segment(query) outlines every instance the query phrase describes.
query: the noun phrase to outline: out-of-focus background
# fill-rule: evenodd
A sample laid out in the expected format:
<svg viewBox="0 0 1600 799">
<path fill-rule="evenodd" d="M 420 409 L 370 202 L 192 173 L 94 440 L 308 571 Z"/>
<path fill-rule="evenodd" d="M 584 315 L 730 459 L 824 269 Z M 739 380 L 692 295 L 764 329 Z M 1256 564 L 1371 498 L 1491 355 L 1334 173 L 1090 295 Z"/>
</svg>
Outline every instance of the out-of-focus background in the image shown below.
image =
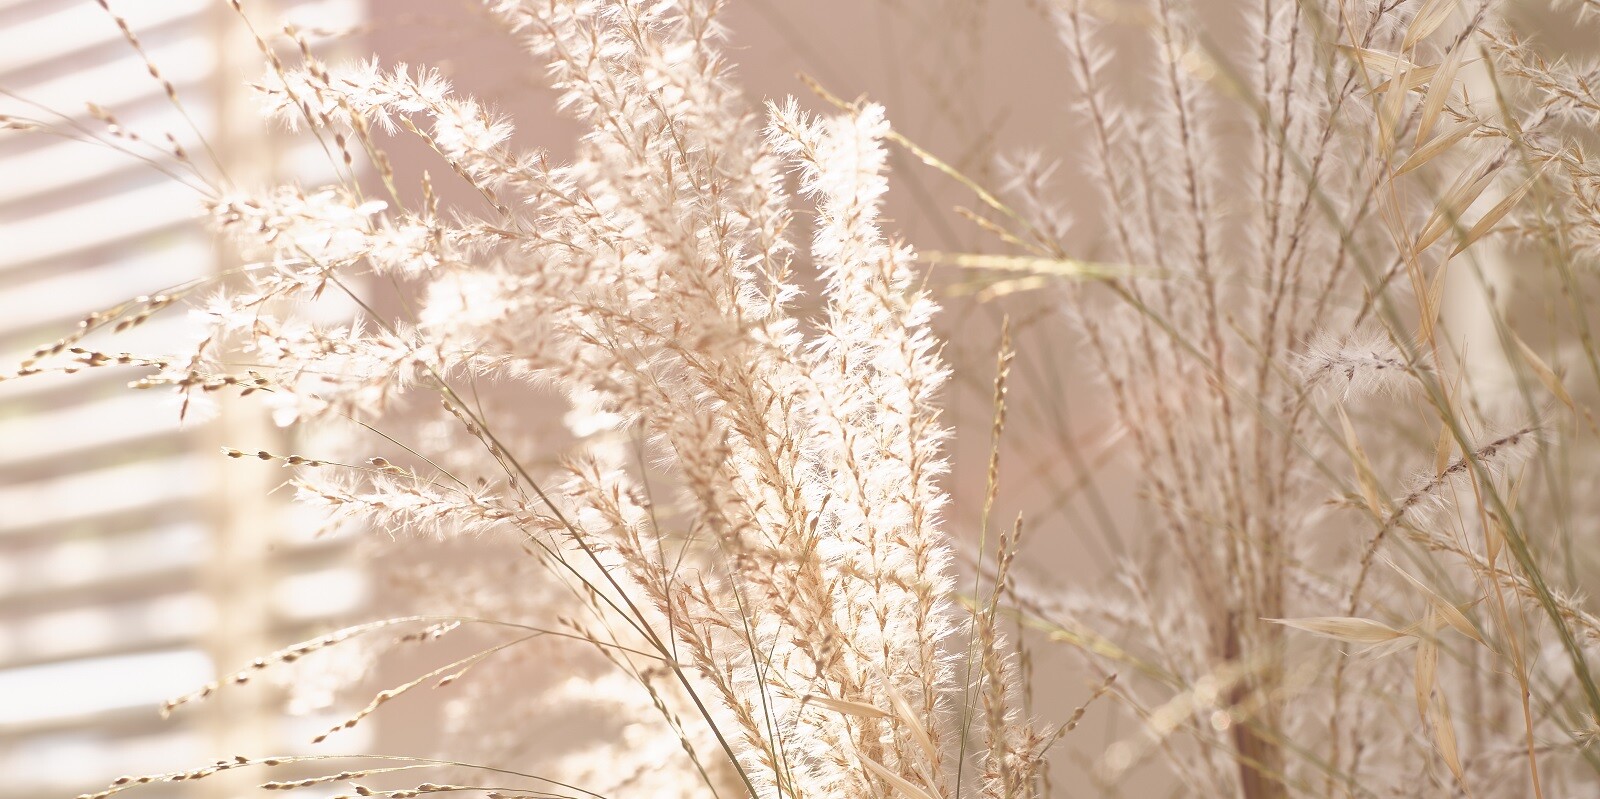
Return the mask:
<svg viewBox="0 0 1600 799">
<path fill-rule="evenodd" d="M 290 703 L 270 684 L 231 692 L 163 721 L 157 705 L 271 650 L 349 621 L 385 616 L 383 593 L 352 555 L 348 536 L 316 534 L 321 525 L 292 508 L 273 465 L 222 459 L 217 448 L 274 449 L 279 435 L 264 415 L 242 410 L 182 421 L 168 394 L 128 390 L 128 369 L 0 382 L 0 799 L 55 797 L 97 788 L 116 776 L 185 768 L 241 753 L 402 750 L 425 755 L 438 715 L 428 699 L 400 704 L 322 748 L 308 742 L 338 716 L 313 696 Z M 794 95 L 813 110 L 827 108 L 796 76 L 804 71 L 843 97 L 867 96 L 888 106 L 894 126 L 961 168 L 996 184 L 996 154 L 1071 152 L 1078 138 L 1063 57 L 1034 3 L 967 0 L 737 0 L 727 11 L 731 55 L 751 102 Z M 131 149 L 164 148 L 167 132 L 197 157 L 209 147 L 241 186 L 291 178 L 312 186 L 331 176 L 322 151 L 264 125 L 246 85 L 264 71 L 252 37 L 225 0 L 112 0 L 183 103 L 181 114 L 96 0 L 0 0 L 0 113 L 65 121 L 105 137 L 116 128 L 144 138 L 120 140 Z M 1048 295 L 981 303 L 961 294 L 962 278 L 934 271 L 947 310 L 940 323 L 957 377 L 947 392 L 948 419 L 957 429 L 950 529 L 965 542 L 975 540 L 988 450 L 993 368 L 1001 313 L 1011 314 L 1019 342 L 999 513 L 1027 516 L 1029 578 L 1089 586 L 1136 540 L 1140 525 L 1114 436 Z M 177 180 L 110 148 L 40 134 L 0 131 L 0 373 L 70 330 L 84 314 L 235 266 L 195 219 L 200 195 Z M 537 66 L 472 3 L 455 0 L 255 0 L 244 6 L 258 30 L 287 46 L 283 26 L 293 24 L 331 61 L 368 57 L 439 67 L 464 90 L 489 99 L 516 119 L 521 143 L 569 153 L 576 128 L 556 113 Z M 970 251 L 995 244 L 952 209 L 973 202 L 958 187 L 897 151 L 891 224 L 923 250 Z M 1036 652 L 1040 712 L 1062 716 L 1086 696 L 1088 679 L 1071 656 Z M 100 345 L 129 352 L 191 336 L 184 314 L 169 312 Z M 250 782 L 209 781 L 146 788 L 146 796 L 232 795 Z M 396 138 L 390 151 L 402 173 L 437 166 L 417 143 Z M 1068 205 L 1091 203 L 1069 168 L 1061 175 Z M 1107 741 L 1132 732 L 1105 726 L 1098 715 L 1080 735 Z M 1088 763 L 1065 762 L 1063 784 Z"/>
<path fill-rule="evenodd" d="M 230 753 L 300 749 L 327 722 L 313 715 L 287 715 L 269 691 L 234 691 L 212 706 L 162 721 L 158 704 L 284 643 L 324 631 L 331 619 L 357 613 L 365 600 L 365 582 L 338 536 L 312 537 L 317 526 L 269 491 L 282 476 L 258 465 L 225 469 L 216 452 L 224 442 L 271 442 L 272 429 L 258 418 L 181 419 L 171 395 L 129 390 L 130 370 L 109 369 L 74 375 L 45 374 L 0 384 L 0 797 L 62 796 L 97 788 L 117 776 L 193 767 Z M 69 124 L 110 139 L 114 126 L 144 138 L 120 140 L 137 154 L 165 148 L 168 131 L 190 153 L 212 146 L 236 177 L 263 180 L 280 167 L 316 181 L 316 169 L 298 165 L 292 142 L 273 142 L 255 113 L 242 81 L 259 74 L 259 55 L 225 3 L 201 0 L 113 3 L 183 102 L 180 114 L 107 13 L 92 0 L 4 0 L 0 13 L 0 113 Z M 8 373 L 38 345 L 55 341 L 88 314 L 231 266 L 209 233 L 195 222 L 200 196 L 190 187 L 115 149 L 40 134 L 9 132 L 0 137 L 0 360 Z M 189 321 L 178 311 L 95 345 L 137 352 L 185 338 Z M 274 12 L 348 27 L 366 14 L 358 1 L 282 3 Z M 156 787 L 156 796 L 186 792 Z"/>
</svg>

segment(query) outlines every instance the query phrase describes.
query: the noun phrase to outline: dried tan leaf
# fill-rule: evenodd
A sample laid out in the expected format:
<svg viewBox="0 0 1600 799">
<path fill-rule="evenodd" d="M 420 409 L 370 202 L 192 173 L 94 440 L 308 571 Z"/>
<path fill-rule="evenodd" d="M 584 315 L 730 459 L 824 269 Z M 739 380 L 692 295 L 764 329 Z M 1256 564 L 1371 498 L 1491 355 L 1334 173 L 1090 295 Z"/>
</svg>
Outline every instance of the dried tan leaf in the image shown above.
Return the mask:
<svg viewBox="0 0 1600 799">
<path fill-rule="evenodd" d="M 1394 147 L 1398 143 L 1400 123 L 1404 115 L 1408 91 L 1390 91 L 1385 94 L 1377 110 L 1379 137 L 1379 144 L 1382 151 L 1386 155 L 1392 152 Z M 1403 70 L 1395 75 L 1393 79 L 1405 85 L 1411 70 Z"/>
<path fill-rule="evenodd" d="M 1575 403 L 1565 388 L 1560 378 L 1550 366 L 1542 359 L 1512 330 L 1508 330 L 1509 334 L 1526 362 L 1546 389 L 1570 409 L 1575 409 Z"/>
<path fill-rule="evenodd" d="M 1416 633 L 1416 624 L 1402 632 L 1402 637 L 1385 643 L 1374 645 L 1353 654 L 1376 659 L 1381 659 L 1401 651 L 1414 645 L 1420 640 Z"/>
<path fill-rule="evenodd" d="M 1492 568 L 1496 563 L 1504 545 L 1504 535 L 1503 526 L 1506 521 L 1497 513 L 1490 513 L 1489 518 L 1490 523 L 1485 527 L 1485 559 Z M 1509 487 L 1505 505 L 1508 512 L 1514 512 L 1519 495 L 1520 479 Z"/>
<path fill-rule="evenodd" d="M 1445 58 L 1437 68 L 1428 88 L 1420 114 L 1418 128 L 1413 147 L 1422 147 L 1442 112 L 1453 91 L 1455 75 L 1462 64 L 1462 57 L 1466 47 L 1457 45 Z"/>
<path fill-rule="evenodd" d="M 1454 211 L 1448 215 L 1439 212 L 1445 209 L 1439 208 L 1428 220 L 1414 242 L 1408 255 L 1413 258 L 1419 255 L 1434 243 L 1438 241 L 1450 227 L 1455 216 Z"/>
<path fill-rule="evenodd" d="M 1433 711 L 1430 715 L 1436 748 L 1458 782 L 1465 789 L 1464 771 L 1460 759 L 1454 727 L 1445 697 L 1442 692 L 1434 694 Z"/>
<path fill-rule="evenodd" d="M 1349 45 L 1337 45 L 1338 49 L 1355 59 L 1363 66 L 1374 71 L 1387 75 L 1391 75 L 1404 70 L 1414 69 L 1418 66 L 1397 55 L 1377 50 Z"/>
<path fill-rule="evenodd" d="M 1504 544 L 1504 534 L 1502 530 L 1503 521 L 1497 517 L 1491 515 L 1491 523 L 1485 527 L 1485 557 L 1488 564 L 1492 567 L 1496 562 Z"/>
<path fill-rule="evenodd" d="M 1434 158 L 1446 152 L 1458 142 L 1475 131 L 1479 126 L 1474 122 L 1466 122 L 1447 133 L 1442 134 L 1414 150 L 1410 156 L 1393 172 L 1391 177 L 1397 177 L 1419 168 Z"/>
<path fill-rule="evenodd" d="M 1439 313 L 1442 307 L 1443 295 L 1447 272 L 1447 264 L 1441 264 L 1430 282 L 1425 295 L 1418 299 L 1422 304 L 1420 310 L 1420 336 L 1423 341 L 1433 341 L 1433 332 L 1437 324 Z"/>
<path fill-rule="evenodd" d="M 1485 169 L 1488 163 L 1482 162 L 1478 166 L 1463 172 L 1460 178 L 1443 194 L 1413 246 L 1412 255 L 1419 254 L 1433 244 L 1457 223 L 1461 215 L 1487 188 L 1498 174 L 1498 168 Z"/>
<path fill-rule="evenodd" d="M 1416 44 L 1436 30 L 1446 21 L 1456 5 L 1456 0 L 1426 0 L 1409 25 L 1401 45 L 1402 52 L 1410 52 Z"/>
<path fill-rule="evenodd" d="M 1374 620 L 1358 617 L 1309 617 L 1296 619 L 1264 619 L 1269 621 L 1324 637 L 1360 644 L 1381 644 L 1405 638 L 1407 634 Z"/>
<path fill-rule="evenodd" d="M 1425 67 L 1420 66 L 1405 73 L 1405 91 L 1415 91 L 1425 85 L 1430 86 L 1434 85 L 1435 77 L 1446 63 L 1442 61 Z M 1388 78 L 1372 88 L 1367 94 L 1380 94 L 1393 88 L 1395 84 L 1395 78 Z M 1478 59 L 1473 58 L 1467 58 L 1456 64 L 1456 71 Z M 1445 80 L 1446 89 L 1455 81 L 1452 75 Z M 1417 139 L 1420 144 L 1422 139 Z"/>
<path fill-rule="evenodd" d="M 1401 84 L 1407 92 L 1431 82 L 1441 65 L 1429 65 L 1427 66 L 1417 66 L 1413 69 L 1407 71 Z M 1387 92 L 1397 84 L 1395 78 L 1390 78 L 1375 86 L 1369 94 L 1375 94 Z"/>
<path fill-rule="evenodd" d="M 1452 256 L 1463 251 L 1489 232 L 1532 188 L 1543 172 L 1544 167 L 1542 166 L 1517 188 L 1503 198 L 1485 214 L 1467 233 L 1452 253 Z"/>
<path fill-rule="evenodd" d="M 1438 644 L 1434 632 L 1437 627 L 1437 617 L 1431 611 L 1425 622 L 1419 639 L 1417 652 L 1414 685 L 1419 719 L 1426 723 L 1428 719 L 1428 710 L 1436 681 L 1438 657 Z"/>
<path fill-rule="evenodd" d="M 816 694 L 807 694 L 802 699 L 802 704 L 814 704 L 847 715 L 868 718 L 890 718 L 891 714 L 869 704 L 832 698 Z"/>
<path fill-rule="evenodd" d="M 1436 443 L 1434 457 L 1434 475 L 1443 474 L 1451 461 L 1454 449 L 1455 439 L 1450 427 L 1446 424 L 1441 423 L 1440 430 Z"/>
<path fill-rule="evenodd" d="M 1370 511 L 1375 518 L 1382 518 L 1386 515 L 1384 502 L 1369 460 L 1342 405 L 1338 405 L 1336 409 L 1340 419 L 1348 451 L 1356 469 L 1358 484 Z"/>
<path fill-rule="evenodd" d="M 1056 258 L 994 254 L 929 251 L 920 255 L 921 262 L 983 270 L 1021 273 L 1062 278 L 1069 280 L 1099 280 L 1126 277 L 1134 274 L 1135 270 L 1127 265 L 1078 260 L 1067 258 Z"/>
<path fill-rule="evenodd" d="M 868 771 L 887 782 L 898 791 L 911 799 L 936 799 L 932 794 L 910 782 L 881 764 L 866 756 L 859 756 L 860 761 Z"/>
<path fill-rule="evenodd" d="M 1476 628 L 1455 605 L 1389 559 L 1384 557 L 1383 562 L 1403 577 L 1421 592 L 1430 604 L 1430 617 L 1435 615 L 1445 623 L 1465 636 L 1481 644 L 1488 645 Z"/>
<path fill-rule="evenodd" d="M 905 726 L 923 754 L 925 761 L 918 769 L 919 774 L 932 785 L 932 776 L 927 770 L 939 760 L 937 748 L 913 708 L 891 681 L 884 680 L 884 685 L 892 706 L 900 720 Z"/>
<path fill-rule="evenodd" d="M 973 296 L 979 303 L 989 303 L 1006 296 L 1018 293 L 1040 290 L 1052 285 L 1054 279 L 1041 275 L 1033 275 L 1028 277 L 1000 280 L 986 285 L 980 284 L 959 284 L 948 288 L 952 294 L 960 296 Z"/>
</svg>

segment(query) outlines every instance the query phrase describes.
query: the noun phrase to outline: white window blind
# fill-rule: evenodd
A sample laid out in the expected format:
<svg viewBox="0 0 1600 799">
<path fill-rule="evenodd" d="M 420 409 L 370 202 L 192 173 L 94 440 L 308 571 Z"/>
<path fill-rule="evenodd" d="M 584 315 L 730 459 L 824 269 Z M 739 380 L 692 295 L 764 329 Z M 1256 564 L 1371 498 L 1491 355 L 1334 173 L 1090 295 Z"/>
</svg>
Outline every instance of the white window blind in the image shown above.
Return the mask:
<svg viewBox="0 0 1600 799">
<path fill-rule="evenodd" d="M 315 525 L 264 494 L 284 477 L 266 465 L 226 460 L 218 445 L 259 447 L 274 435 L 261 414 L 240 411 L 203 424 L 180 425 L 172 396 L 127 389 L 134 370 L 110 368 L 0 382 L 0 799 L 67 796 L 98 789 L 117 776 L 193 767 L 234 754 L 302 751 L 328 719 L 282 719 L 269 690 L 258 685 L 162 721 L 157 706 L 284 643 L 323 632 L 362 603 L 361 577 L 348 566 L 344 541 L 308 535 Z M 121 152 L 36 132 L 0 132 L 0 371 L 9 371 L 37 345 L 57 339 L 88 312 L 212 273 L 227 264 L 196 219 L 199 195 Z M 169 131 L 194 155 L 205 148 L 95 0 L 0 0 L 0 88 L 105 133 L 86 108 L 90 101 L 115 113 L 120 123 L 159 145 Z M 232 142 L 230 131 L 260 130 L 241 80 L 259 75 L 254 47 L 219 0 L 125 0 L 114 4 L 179 93 L 193 122 L 229 163 L 261 169 L 260 141 Z M 154 350 L 183 336 L 186 321 L 179 309 L 119 336 L 91 339 L 90 345 L 112 352 Z M 258 1 L 250 7 L 275 31 L 287 11 L 337 25 L 352 22 L 360 7 L 351 2 L 279 3 L 275 10 Z M 143 796 L 197 796 L 237 790 L 238 780 L 150 787 Z M 50 120 L 45 112 L 11 96 L 0 96 L 0 113 Z"/>
</svg>

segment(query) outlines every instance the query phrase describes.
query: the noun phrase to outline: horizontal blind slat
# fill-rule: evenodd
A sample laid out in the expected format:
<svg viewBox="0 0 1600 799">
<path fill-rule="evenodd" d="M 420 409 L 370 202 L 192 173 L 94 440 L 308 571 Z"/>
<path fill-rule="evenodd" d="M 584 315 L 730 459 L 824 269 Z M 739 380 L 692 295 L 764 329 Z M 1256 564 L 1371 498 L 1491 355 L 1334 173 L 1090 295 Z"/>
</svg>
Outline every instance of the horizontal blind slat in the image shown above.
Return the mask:
<svg viewBox="0 0 1600 799">
<path fill-rule="evenodd" d="M 0 486 L 0 536 L 46 525 L 59 526 L 74 521 L 130 512 L 145 507 L 190 501 L 206 493 L 211 484 L 209 470 L 202 468 L 198 455 L 183 455 L 178 457 L 143 461 L 34 482 Z"/>
<path fill-rule="evenodd" d="M 94 3 L 77 3 L 58 10 L 0 27 L 0 76 L 19 69 L 38 65 L 89 48 L 120 41 L 122 37 L 108 14 Z M 207 0 L 161 0 L 157 2 L 119 3 L 113 7 L 136 30 L 141 31 L 191 18 L 204 11 Z"/>
<path fill-rule="evenodd" d="M 158 182 L 116 195 L 89 200 L 65 209 L 0 219 L 0 274 L 9 269 L 51 260 L 78 251 L 102 246 L 177 227 L 197 217 L 201 197 L 193 189 L 170 182 Z"/>
</svg>

